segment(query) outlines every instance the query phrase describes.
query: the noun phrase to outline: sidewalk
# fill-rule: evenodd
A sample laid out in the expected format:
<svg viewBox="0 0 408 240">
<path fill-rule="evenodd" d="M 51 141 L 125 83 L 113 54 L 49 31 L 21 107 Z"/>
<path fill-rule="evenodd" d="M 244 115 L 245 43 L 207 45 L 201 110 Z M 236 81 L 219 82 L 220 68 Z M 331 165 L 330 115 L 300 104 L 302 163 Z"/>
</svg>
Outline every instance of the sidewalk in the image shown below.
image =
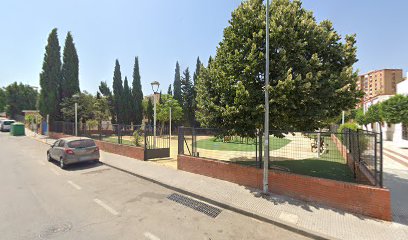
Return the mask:
<svg viewBox="0 0 408 240">
<path fill-rule="evenodd" d="M 393 145 L 393 142 L 388 141 L 384 141 L 383 155 L 384 177 L 384 185 L 391 190 L 391 196 L 392 206 L 394 221 L 403 224 L 408 225 L 408 149 L 402 149 L 397 147 Z"/>
<path fill-rule="evenodd" d="M 371 240 L 376 239 L 408 239 L 408 226 L 395 222 L 386 222 L 346 213 L 341 211 L 323 206 L 303 202 L 283 196 L 273 195 L 267 198 L 262 198 L 257 190 L 224 181 L 169 168 L 150 162 L 145 162 L 114 154 L 101 152 L 101 161 L 106 164 L 143 178 L 153 181 L 165 186 L 170 186 L 174 189 L 178 189 L 191 196 L 199 196 L 198 199 L 208 199 L 210 203 L 216 203 L 231 210 L 240 212 L 253 214 L 255 218 L 262 219 L 266 219 L 279 225 L 285 225 L 291 228 L 295 228 L 321 236 L 324 238 L 343 239 L 367 239 Z M 35 137 L 35 139 L 45 142 L 47 138 Z"/>
</svg>

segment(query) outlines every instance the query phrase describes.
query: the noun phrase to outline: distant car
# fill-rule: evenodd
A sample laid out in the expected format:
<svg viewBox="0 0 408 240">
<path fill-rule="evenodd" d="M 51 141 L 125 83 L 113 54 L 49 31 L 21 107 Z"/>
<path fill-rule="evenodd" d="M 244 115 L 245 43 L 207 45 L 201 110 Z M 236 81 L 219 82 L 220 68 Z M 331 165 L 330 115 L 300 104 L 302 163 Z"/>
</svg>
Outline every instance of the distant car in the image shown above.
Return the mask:
<svg viewBox="0 0 408 240">
<path fill-rule="evenodd" d="M 68 137 L 66 138 L 62 138 L 56 141 L 47 152 L 47 157 L 48 161 L 54 160 L 59 161 L 60 166 L 63 170 L 67 165 L 81 162 L 92 161 L 99 162 L 100 154 L 99 149 L 96 145 L 93 139 L 82 137 Z"/>
<path fill-rule="evenodd" d="M 16 123 L 15 122 L 14 120 L 10 120 L 6 119 L 7 120 L 1 120 L 0 123 L 0 129 L 2 132 L 5 131 L 10 131 L 11 125 L 12 123 Z"/>
</svg>

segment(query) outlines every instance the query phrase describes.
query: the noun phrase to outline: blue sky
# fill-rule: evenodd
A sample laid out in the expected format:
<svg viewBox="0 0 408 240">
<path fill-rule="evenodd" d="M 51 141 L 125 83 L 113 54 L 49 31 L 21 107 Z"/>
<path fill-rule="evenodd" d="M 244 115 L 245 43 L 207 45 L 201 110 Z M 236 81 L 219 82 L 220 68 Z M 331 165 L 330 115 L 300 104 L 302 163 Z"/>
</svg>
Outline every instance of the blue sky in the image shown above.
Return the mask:
<svg viewBox="0 0 408 240">
<path fill-rule="evenodd" d="M 127 76 L 131 80 L 134 57 L 139 56 L 143 90 L 146 95 L 151 93 L 150 82 L 156 80 L 162 84 L 161 89 L 166 92 L 169 84 L 173 82 L 175 63 L 178 59 L 182 69 L 190 66 L 190 72 L 194 71 L 197 55 L 206 63 L 209 56 L 215 54 L 216 47 L 222 39 L 222 31 L 227 25 L 232 11 L 240 4 L 241 0 L 158 0 L 154 1 L 130 0 L 100 1 L 88 0 L 49 0 L 27 1 L 18 0 L 10 1 L 0 0 L 0 28 L 2 32 L 0 39 L 0 87 L 16 81 L 38 86 L 44 51 L 48 35 L 52 28 L 57 27 L 62 50 L 67 31 L 71 31 L 78 51 L 80 63 L 80 89 L 95 93 L 101 80 L 107 80 L 111 86 L 115 58 L 119 59 L 123 77 Z M 359 61 L 354 67 L 362 72 L 383 68 L 403 68 L 404 72 L 408 72 L 408 31 L 406 27 L 408 22 L 408 1 L 402 0 L 303 0 L 304 7 L 313 11 L 318 21 L 328 19 L 332 21 L 336 30 L 341 34 L 356 33 Z"/>
</svg>

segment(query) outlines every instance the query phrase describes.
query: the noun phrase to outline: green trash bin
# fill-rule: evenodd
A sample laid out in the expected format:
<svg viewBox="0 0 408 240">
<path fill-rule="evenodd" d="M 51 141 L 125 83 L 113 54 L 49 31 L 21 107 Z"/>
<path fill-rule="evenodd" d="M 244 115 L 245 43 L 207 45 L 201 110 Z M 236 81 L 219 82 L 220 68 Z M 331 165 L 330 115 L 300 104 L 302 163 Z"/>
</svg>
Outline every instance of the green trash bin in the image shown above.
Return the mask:
<svg viewBox="0 0 408 240">
<path fill-rule="evenodd" d="M 15 136 L 25 136 L 25 127 L 23 123 L 13 123 L 11 126 L 10 131 L 10 135 Z"/>
</svg>

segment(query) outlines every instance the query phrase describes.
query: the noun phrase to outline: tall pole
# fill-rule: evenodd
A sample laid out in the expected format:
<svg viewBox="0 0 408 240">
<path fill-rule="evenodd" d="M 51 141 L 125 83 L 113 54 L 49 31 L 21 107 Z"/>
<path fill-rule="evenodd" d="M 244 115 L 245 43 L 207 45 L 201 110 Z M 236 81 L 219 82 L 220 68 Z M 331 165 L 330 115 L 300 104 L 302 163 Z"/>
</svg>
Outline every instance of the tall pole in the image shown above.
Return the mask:
<svg viewBox="0 0 408 240">
<path fill-rule="evenodd" d="M 346 112 L 342 111 L 342 124 L 346 123 L 345 122 L 345 113 Z"/>
<path fill-rule="evenodd" d="M 75 103 L 75 136 L 79 135 L 78 134 L 78 126 L 77 115 L 77 111 L 78 105 L 79 104 Z"/>
<path fill-rule="evenodd" d="M 47 114 L 46 117 L 47 131 L 47 136 L 49 137 L 50 126 L 49 125 L 49 114 Z"/>
<path fill-rule="evenodd" d="M 269 91 L 268 93 L 269 85 L 269 0 L 267 0 L 266 7 L 266 54 L 265 79 L 265 115 L 264 132 L 265 136 L 264 145 L 264 161 L 263 182 L 263 191 L 265 194 L 268 193 L 269 159 Z"/>
<path fill-rule="evenodd" d="M 154 136 L 153 143 L 153 147 L 156 148 L 156 93 L 154 93 Z"/>
<path fill-rule="evenodd" d="M 172 110 L 170 105 L 169 114 L 169 132 L 170 142 L 171 140 L 171 135 L 172 133 L 171 134 L 172 128 L 172 123 L 171 125 L 172 119 Z"/>
</svg>

